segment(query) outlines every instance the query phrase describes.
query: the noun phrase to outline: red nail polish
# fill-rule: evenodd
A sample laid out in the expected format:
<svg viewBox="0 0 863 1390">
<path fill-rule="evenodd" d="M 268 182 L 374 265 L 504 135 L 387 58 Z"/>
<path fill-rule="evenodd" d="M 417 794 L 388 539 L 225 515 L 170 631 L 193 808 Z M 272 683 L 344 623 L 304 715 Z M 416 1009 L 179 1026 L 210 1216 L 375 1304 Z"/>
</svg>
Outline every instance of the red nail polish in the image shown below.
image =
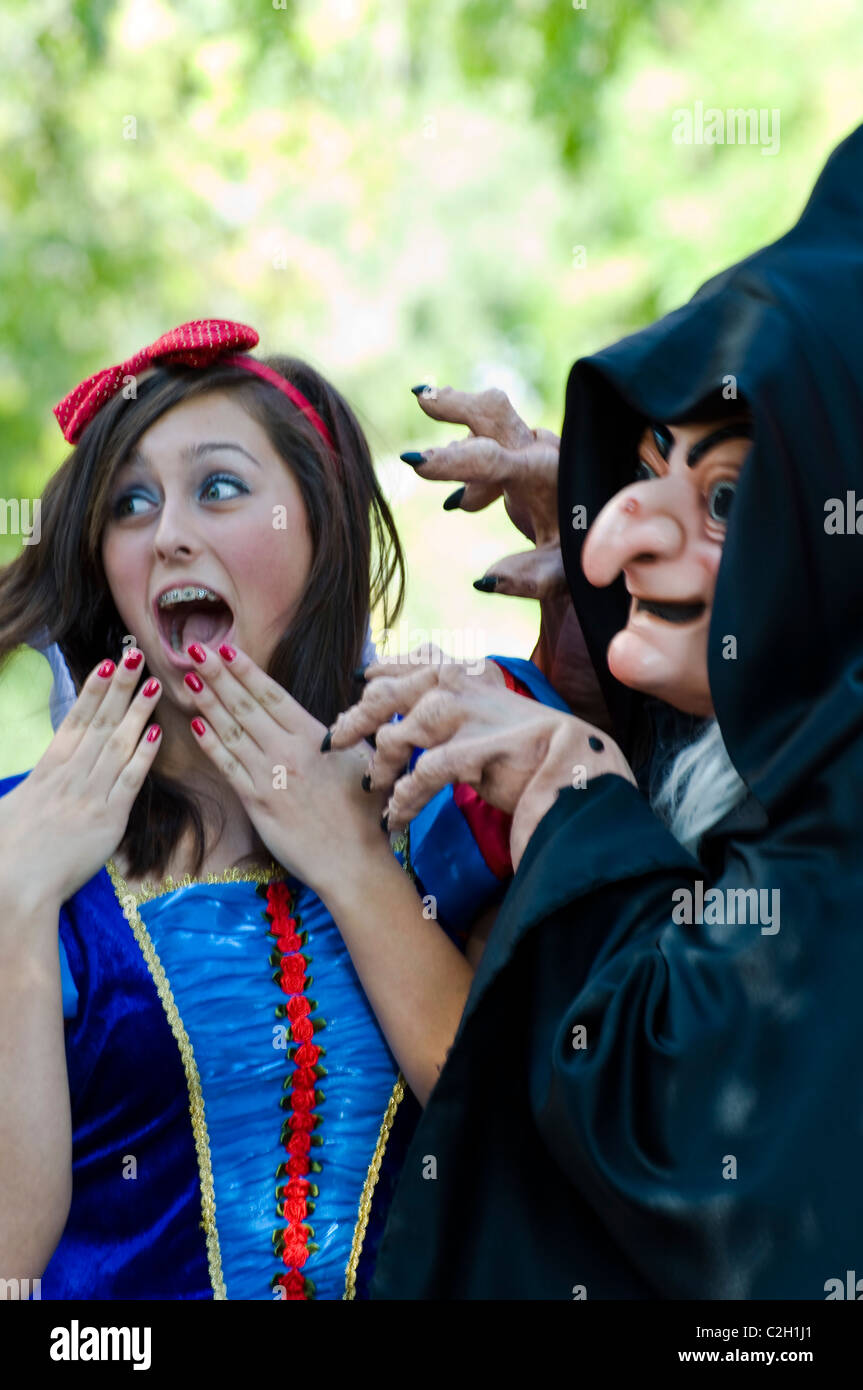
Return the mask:
<svg viewBox="0 0 863 1390">
<path fill-rule="evenodd" d="M 103 678 L 107 678 L 111 676 L 115 669 L 114 662 L 109 659 L 104 661 L 98 670 L 98 675 Z"/>
<path fill-rule="evenodd" d="M 161 731 L 160 726 L 154 724 L 147 733 L 146 740 L 151 743 L 155 742 L 159 738 Z"/>
<path fill-rule="evenodd" d="M 184 676 L 184 680 L 188 687 L 198 694 L 203 688 L 203 683 L 196 673 L 190 672 Z"/>
<path fill-rule="evenodd" d="M 143 658 L 143 653 L 134 649 L 130 649 L 127 653 L 124 659 L 124 664 L 127 669 L 134 670 L 139 666 Z"/>
<path fill-rule="evenodd" d="M 200 737 L 204 735 L 206 729 L 203 721 L 198 718 L 191 721 L 191 727 L 196 734 Z"/>
<path fill-rule="evenodd" d="M 142 691 L 143 696 L 148 697 L 152 697 L 160 690 L 160 684 L 158 680 L 151 678 L 146 683 Z"/>
<path fill-rule="evenodd" d="M 222 643 L 219 648 L 219 652 L 227 662 L 232 662 L 236 656 L 236 651 L 228 643 Z"/>
<path fill-rule="evenodd" d="M 193 643 L 187 648 L 187 652 L 197 663 L 202 664 L 206 660 L 206 655 L 202 647 L 198 643 Z"/>
</svg>

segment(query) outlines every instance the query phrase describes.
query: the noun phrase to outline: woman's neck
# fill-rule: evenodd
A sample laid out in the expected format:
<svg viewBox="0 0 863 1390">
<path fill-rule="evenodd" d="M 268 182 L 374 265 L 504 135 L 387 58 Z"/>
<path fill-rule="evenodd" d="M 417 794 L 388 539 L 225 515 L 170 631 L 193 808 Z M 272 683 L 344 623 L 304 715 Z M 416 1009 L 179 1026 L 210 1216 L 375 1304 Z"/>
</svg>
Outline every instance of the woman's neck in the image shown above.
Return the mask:
<svg viewBox="0 0 863 1390">
<path fill-rule="evenodd" d="M 163 741 L 153 765 L 154 772 L 175 784 L 198 805 L 204 823 L 205 851 L 197 876 L 222 872 L 254 851 L 256 838 L 253 825 L 238 796 L 221 776 L 212 762 L 194 742 L 185 713 L 167 708 L 159 713 L 163 720 Z M 191 828 L 187 828 L 172 851 L 168 861 L 159 875 L 144 875 L 143 879 L 126 879 L 132 891 L 146 879 L 181 878 L 193 871 L 195 855 L 195 839 Z M 128 860 L 119 850 L 113 858 L 124 878 Z"/>
</svg>

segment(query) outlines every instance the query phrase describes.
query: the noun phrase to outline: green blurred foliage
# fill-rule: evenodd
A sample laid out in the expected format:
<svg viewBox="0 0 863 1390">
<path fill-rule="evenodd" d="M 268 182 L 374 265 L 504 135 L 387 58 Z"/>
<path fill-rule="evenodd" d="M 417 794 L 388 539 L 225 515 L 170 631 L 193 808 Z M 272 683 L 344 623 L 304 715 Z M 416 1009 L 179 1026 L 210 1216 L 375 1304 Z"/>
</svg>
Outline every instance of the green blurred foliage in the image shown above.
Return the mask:
<svg viewBox="0 0 863 1390">
<path fill-rule="evenodd" d="M 475 593 L 470 584 L 497 555 L 520 546 L 499 505 L 478 517 L 440 512 L 447 486 L 424 484 L 396 458 L 401 449 L 442 442 L 462 432 L 424 420 L 408 387 L 418 381 L 504 387 L 531 423 L 559 428 L 571 361 L 674 307 L 713 272 L 782 232 L 796 215 L 830 148 L 860 119 L 858 0 L 626 0 L 586 0 L 441 0 L 437 5 L 402 0 L 41 0 L 38 5 L 2 0 L 3 70 L 0 100 L 0 496 L 36 497 L 66 452 L 50 407 L 86 374 L 127 356 L 183 319 L 224 315 L 255 324 L 265 350 L 289 350 L 310 358 L 346 392 L 366 425 L 411 558 L 406 620 L 412 628 L 473 628 L 490 649 L 529 653 L 537 626 L 534 606 Z M 773 157 L 752 146 L 673 144 L 673 111 L 694 104 L 779 109 L 782 147 Z M 21 541 L 0 534 L 0 560 L 12 559 Z"/>
</svg>

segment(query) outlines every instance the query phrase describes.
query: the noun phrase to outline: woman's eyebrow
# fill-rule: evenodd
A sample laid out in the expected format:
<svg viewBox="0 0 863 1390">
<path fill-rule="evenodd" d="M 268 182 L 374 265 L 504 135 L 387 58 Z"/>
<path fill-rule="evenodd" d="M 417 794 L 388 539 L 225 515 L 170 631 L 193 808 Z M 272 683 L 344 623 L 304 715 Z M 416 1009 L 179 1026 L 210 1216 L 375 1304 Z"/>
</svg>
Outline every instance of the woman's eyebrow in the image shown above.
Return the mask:
<svg viewBox="0 0 863 1390">
<path fill-rule="evenodd" d="M 184 461 L 193 462 L 202 457 L 208 453 L 220 450 L 232 450 L 242 454 L 260 469 L 262 464 L 250 453 L 236 442 L 230 441 L 208 441 L 201 443 L 185 446 L 180 452 L 180 456 Z M 136 447 L 130 453 L 123 467 L 135 465 L 149 467 L 149 461 L 144 453 Z"/>
<path fill-rule="evenodd" d="M 719 444 L 729 439 L 736 438 L 754 438 L 754 427 L 751 422 L 739 421 L 724 426 L 712 432 L 694 444 L 689 451 L 687 457 L 687 466 L 691 468 L 696 466 L 706 453 Z"/>
</svg>

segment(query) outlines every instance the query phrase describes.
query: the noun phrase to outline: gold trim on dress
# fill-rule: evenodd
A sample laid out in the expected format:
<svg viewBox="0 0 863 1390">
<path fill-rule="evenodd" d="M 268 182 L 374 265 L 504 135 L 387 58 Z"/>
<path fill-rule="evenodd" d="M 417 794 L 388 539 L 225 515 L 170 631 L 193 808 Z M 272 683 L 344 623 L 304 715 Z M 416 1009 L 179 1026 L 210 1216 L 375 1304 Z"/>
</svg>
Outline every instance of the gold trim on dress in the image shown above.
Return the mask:
<svg viewBox="0 0 863 1390">
<path fill-rule="evenodd" d="M 163 880 L 173 888 L 147 885 L 139 896 L 131 892 L 111 859 L 105 866 L 111 879 L 118 902 L 131 928 L 157 989 L 158 995 L 179 1048 L 185 1072 L 189 1099 L 189 1107 L 200 1175 L 202 1226 L 205 1234 L 209 1272 L 214 1300 L 227 1300 L 227 1294 L 222 1269 L 220 1246 L 215 1214 L 216 1210 L 212 1166 L 202 1087 L 192 1046 L 178 1010 L 167 976 L 148 931 L 137 909 L 138 902 L 180 886 L 189 886 L 183 881 Z M 187 876 L 189 884 L 199 881 Z M 234 881 L 216 878 L 207 881 Z"/>
<path fill-rule="evenodd" d="M 404 1097 L 406 1084 L 400 1070 L 389 1100 L 379 1133 L 375 1151 L 367 1173 L 360 1200 L 349 1260 L 346 1269 L 346 1283 L 342 1301 L 354 1300 L 356 1295 L 356 1275 L 368 1225 L 375 1188 L 397 1109 Z M 403 869 L 416 886 L 416 878 L 410 855 L 410 826 L 391 842 L 394 853 L 404 853 Z"/>
<path fill-rule="evenodd" d="M 188 874 L 176 879 L 169 875 L 157 884 L 146 879 L 138 891 L 131 891 L 112 859 L 106 865 L 119 903 L 131 927 L 154 982 L 180 1051 L 186 1075 L 193 1131 L 199 1165 L 203 1227 L 205 1231 L 211 1284 L 217 1301 L 227 1299 L 215 1213 L 216 1209 L 212 1168 L 202 1089 L 193 1050 L 171 990 L 168 979 L 146 927 L 137 910 L 138 906 L 154 898 L 196 883 L 265 882 L 287 878 L 287 871 L 273 860 L 268 870 L 253 868 L 246 870 L 231 868 L 199 878 Z M 354 1300 L 356 1295 L 356 1275 L 370 1216 L 374 1193 L 395 1116 L 405 1093 L 406 1085 L 403 1075 L 399 1072 L 382 1121 L 374 1153 L 363 1185 L 346 1273 L 344 1300 Z M 393 841 L 393 851 L 404 853 L 403 869 L 415 884 L 416 880 L 410 856 L 409 827 Z"/>
<path fill-rule="evenodd" d="M 195 876 L 188 874 L 176 879 L 170 875 L 155 884 L 146 878 L 138 891 L 130 890 L 111 860 L 107 866 L 109 873 L 116 874 L 118 879 L 124 883 L 124 892 L 127 897 L 132 898 L 137 905 L 180 888 L 203 883 L 211 884 L 233 882 L 269 882 L 275 879 L 284 879 L 287 875 L 287 870 L 273 861 L 268 869 L 253 867 L 246 870 L 232 867 L 219 872 L 211 872 L 204 876 Z"/>
<path fill-rule="evenodd" d="M 399 1073 L 383 1119 L 374 1155 L 367 1174 L 360 1200 L 350 1255 L 346 1271 L 346 1282 L 343 1301 L 356 1299 L 356 1274 L 369 1220 L 374 1192 L 378 1180 L 385 1151 L 396 1112 L 405 1094 L 405 1084 L 403 1076 Z"/>
</svg>

